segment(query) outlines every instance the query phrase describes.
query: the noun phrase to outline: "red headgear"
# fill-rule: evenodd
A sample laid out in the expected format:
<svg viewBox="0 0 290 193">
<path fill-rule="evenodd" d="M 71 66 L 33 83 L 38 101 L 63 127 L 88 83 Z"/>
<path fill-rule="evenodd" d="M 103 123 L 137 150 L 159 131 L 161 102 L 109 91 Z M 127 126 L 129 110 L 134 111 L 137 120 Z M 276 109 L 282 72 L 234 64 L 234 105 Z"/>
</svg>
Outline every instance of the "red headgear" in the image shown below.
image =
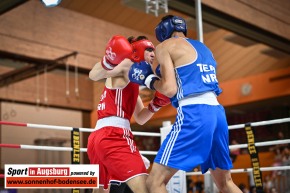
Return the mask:
<svg viewBox="0 0 290 193">
<path fill-rule="evenodd" d="M 155 48 L 152 42 L 148 40 L 144 39 L 142 40 L 136 41 L 131 44 L 133 49 L 133 54 L 132 58 L 135 62 L 139 62 L 145 60 L 144 55 L 145 50 L 149 48 L 153 48 L 151 49 L 155 50 Z"/>
</svg>

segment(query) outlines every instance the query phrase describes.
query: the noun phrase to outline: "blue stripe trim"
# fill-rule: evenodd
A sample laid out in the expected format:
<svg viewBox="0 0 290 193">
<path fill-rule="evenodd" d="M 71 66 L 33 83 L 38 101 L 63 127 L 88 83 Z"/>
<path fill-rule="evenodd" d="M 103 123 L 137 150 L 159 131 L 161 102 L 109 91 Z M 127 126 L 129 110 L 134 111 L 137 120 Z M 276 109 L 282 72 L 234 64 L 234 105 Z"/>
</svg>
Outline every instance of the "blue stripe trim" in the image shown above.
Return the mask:
<svg viewBox="0 0 290 193">
<path fill-rule="evenodd" d="M 178 113 L 177 121 L 175 123 L 172 128 L 172 131 L 170 133 L 170 137 L 167 143 L 161 158 L 160 163 L 164 165 L 167 165 L 173 148 L 177 138 L 178 138 L 179 133 L 181 130 L 181 126 L 183 123 L 184 116 L 182 112 L 182 107 L 178 107 L 177 109 Z"/>
<path fill-rule="evenodd" d="M 184 97 L 183 96 L 182 82 L 179 76 L 177 69 L 175 69 L 176 75 L 176 80 L 178 89 L 177 92 L 177 98 L 176 96 L 177 100 L 179 100 Z"/>
</svg>

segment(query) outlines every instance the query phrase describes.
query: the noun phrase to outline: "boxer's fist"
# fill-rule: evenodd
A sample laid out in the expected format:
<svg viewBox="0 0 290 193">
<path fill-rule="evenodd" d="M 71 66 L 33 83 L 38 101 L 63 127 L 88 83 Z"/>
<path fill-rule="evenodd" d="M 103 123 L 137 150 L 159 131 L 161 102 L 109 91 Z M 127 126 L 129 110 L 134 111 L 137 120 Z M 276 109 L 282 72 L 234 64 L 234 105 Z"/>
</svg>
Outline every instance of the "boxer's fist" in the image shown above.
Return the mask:
<svg viewBox="0 0 290 193">
<path fill-rule="evenodd" d="M 159 77 L 154 74 L 150 64 L 145 61 L 141 61 L 140 63 L 134 63 L 131 67 L 128 74 L 129 78 L 130 81 L 138 84 L 144 86 L 148 87 L 150 89 L 155 90 L 153 85 L 156 80 L 159 80 Z"/>
<path fill-rule="evenodd" d="M 154 98 L 152 100 L 149 104 L 148 106 L 148 110 L 149 110 L 154 113 L 158 111 L 161 107 L 165 106 L 171 103 L 170 99 L 166 96 L 157 91 L 156 90 Z"/>
<path fill-rule="evenodd" d="M 116 35 L 112 37 L 107 44 L 105 52 L 105 56 L 103 58 L 101 63 L 103 68 L 107 70 L 111 70 L 120 63 L 126 58 L 131 58 L 132 54 L 133 54 L 133 50 L 131 45 L 125 37 L 118 35 Z"/>
</svg>

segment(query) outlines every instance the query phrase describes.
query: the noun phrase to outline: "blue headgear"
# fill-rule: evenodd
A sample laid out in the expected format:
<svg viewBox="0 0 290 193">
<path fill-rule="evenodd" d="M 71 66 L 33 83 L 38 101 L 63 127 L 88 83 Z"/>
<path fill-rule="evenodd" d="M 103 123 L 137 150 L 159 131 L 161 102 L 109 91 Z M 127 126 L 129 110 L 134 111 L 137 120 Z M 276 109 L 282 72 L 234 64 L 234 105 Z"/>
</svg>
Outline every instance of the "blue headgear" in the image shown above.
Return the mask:
<svg viewBox="0 0 290 193">
<path fill-rule="evenodd" d="M 187 28 L 185 20 L 183 18 L 176 16 L 169 16 L 167 17 L 166 17 L 159 23 L 155 29 L 155 31 L 156 37 L 159 42 L 162 42 L 167 39 L 171 37 L 172 33 L 175 31 L 179 32 L 183 32 L 186 37 L 187 32 Z"/>
</svg>

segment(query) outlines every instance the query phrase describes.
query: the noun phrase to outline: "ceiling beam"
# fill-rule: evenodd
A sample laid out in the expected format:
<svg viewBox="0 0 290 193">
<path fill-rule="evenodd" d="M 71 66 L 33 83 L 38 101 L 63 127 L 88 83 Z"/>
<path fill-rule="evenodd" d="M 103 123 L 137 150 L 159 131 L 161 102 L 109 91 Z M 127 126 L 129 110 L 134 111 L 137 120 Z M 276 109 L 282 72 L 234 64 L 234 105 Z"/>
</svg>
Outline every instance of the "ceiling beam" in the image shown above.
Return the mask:
<svg viewBox="0 0 290 193">
<path fill-rule="evenodd" d="M 53 60 L 34 58 L 26 56 L 15 54 L 3 51 L 0 51 L 0 58 L 2 58 L 14 60 L 30 64 L 21 68 L 10 71 L 1 75 L 0 80 L 0 87 L 6 86 L 6 85 L 21 81 L 28 78 L 36 76 L 37 74 L 41 74 L 44 73 L 45 69 L 44 69 L 46 65 L 46 68 L 47 72 L 51 71 L 55 69 L 61 69 L 65 70 L 67 64 L 65 60 L 70 57 L 74 57 L 78 54 L 76 51 Z M 88 74 L 89 70 L 88 69 L 80 68 L 78 66 L 78 72 L 81 73 Z M 69 65 L 69 70 L 71 71 L 75 70 L 75 66 Z"/>
<path fill-rule="evenodd" d="M 202 15 L 203 21 L 208 23 L 233 32 L 240 35 L 250 39 L 270 46 L 286 53 L 290 54 L 290 40 L 272 33 L 261 28 L 250 24 L 234 17 L 212 8 L 206 5 L 202 4 Z M 195 5 L 194 1 L 180 0 L 176 1 L 169 1 L 169 8 L 188 15 L 195 18 Z"/>
<path fill-rule="evenodd" d="M 1 15 L 11 10 L 24 3 L 28 1 L 29 0 L 1 0 L 0 3 L 0 15 Z"/>
</svg>

